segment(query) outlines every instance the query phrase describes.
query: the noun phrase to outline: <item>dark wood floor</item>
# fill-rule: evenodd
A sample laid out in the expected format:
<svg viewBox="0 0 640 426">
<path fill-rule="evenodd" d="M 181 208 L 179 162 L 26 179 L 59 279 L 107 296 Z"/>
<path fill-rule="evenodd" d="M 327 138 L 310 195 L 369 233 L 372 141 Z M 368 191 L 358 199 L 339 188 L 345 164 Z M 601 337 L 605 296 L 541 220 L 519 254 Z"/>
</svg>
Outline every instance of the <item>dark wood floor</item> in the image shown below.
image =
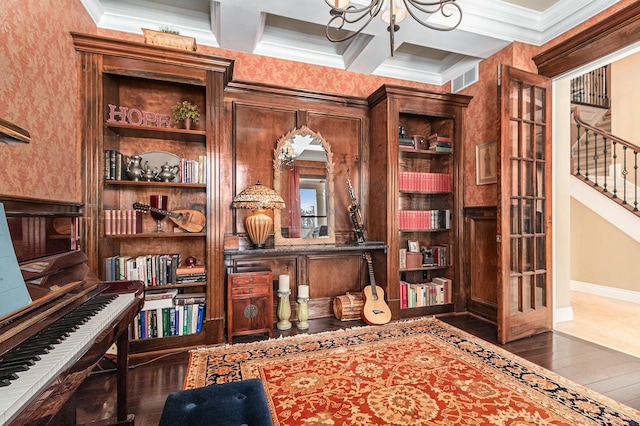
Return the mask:
<svg viewBox="0 0 640 426">
<path fill-rule="evenodd" d="M 640 359 L 557 332 L 550 332 L 524 339 L 505 345 L 499 345 L 496 339 L 496 326 L 472 316 L 464 314 L 438 317 L 442 320 L 507 350 L 517 355 L 634 408 L 640 409 Z M 131 368 L 129 376 L 129 412 L 135 414 L 136 425 L 158 425 L 165 399 L 169 393 L 181 389 L 187 368 L 188 352 L 183 352 L 153 357 L 134 357 L 131 361 Z M 111 372 L 96 372 L 87 379 L 78 392 L 77 400 L 79 423 L 88 422 L 115 417 L 115 374 Z M 365 325 L 359 321 L 341 322 L 332 318 L 310 321 L 309 333 L 313 333 L 351 326 Z M 260 339 L 264 336 L 247 336 L 238 339 L 234 338 L 234 343 Z M 290 330 L 282 332 L 276 330 L 275 336 L 297 334 L 295 326 Z M 102 366 L 107 371 L 109 364 Z"/>
</svg>

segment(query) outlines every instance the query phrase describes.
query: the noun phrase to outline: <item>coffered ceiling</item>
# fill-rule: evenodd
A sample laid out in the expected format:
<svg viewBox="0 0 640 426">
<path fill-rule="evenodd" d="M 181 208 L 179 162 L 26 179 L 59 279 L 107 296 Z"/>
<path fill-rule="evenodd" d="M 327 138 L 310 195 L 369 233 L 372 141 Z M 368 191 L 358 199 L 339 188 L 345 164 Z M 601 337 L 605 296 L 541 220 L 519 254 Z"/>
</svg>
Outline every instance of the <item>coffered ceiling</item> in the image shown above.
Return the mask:
<svg viewBox="0 0 640 426">
<path fill-rule="evenodd" d="M 168 26 L 184 35 L 196 37 L 198 45 L 205 45 L 365 73 L 438 85 L 442 85 L 474 69 L 479 62 L 514 41 L 537 45 L 541 45 L 602 11 L 620 0 L 456 0 L 463 12 L 463 19 L 458 28 L 449 32 L 434 31 L 423 27 L 409 17 L 400 24 L 400 29 L 395 35 L 395 53 L 390 56 L 390 42 L 386 24 L 377 16 L 358 37 L 341 43 L 332 43 L 325 38 L 325 26 L 330 18 L 329 7 L 324 0 L 81 0 L 98 27 L 140 34 L 142 28 L 157 29 Z M 351 0 L 353 4 L 364 5 L 368 0 Z"/>
</svg>

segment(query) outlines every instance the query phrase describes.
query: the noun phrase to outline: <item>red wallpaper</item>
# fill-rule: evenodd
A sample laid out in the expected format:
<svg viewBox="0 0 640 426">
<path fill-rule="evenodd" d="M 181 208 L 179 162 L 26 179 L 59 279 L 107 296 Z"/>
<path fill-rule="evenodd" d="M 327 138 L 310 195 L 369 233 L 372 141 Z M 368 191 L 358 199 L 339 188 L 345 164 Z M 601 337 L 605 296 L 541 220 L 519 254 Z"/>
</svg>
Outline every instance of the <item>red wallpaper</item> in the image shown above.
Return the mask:
<svg viewBox="0 0 640 426">
<path fill-rule="evenodd" d="M 95 25 L 78 0 L 58 0 L 54 2 L 37 0 L 3 0 L 0 9 L 0 59 L 2 75 L 0 79 L 0 116 L 28 130 L 33 141 L 28 145 L 8 145 L 0 143 L 0 193 L 4 194 L 70 201 L 79 201 L 80 158 L 76 146 L 76 96 L 77 80 L 75 68 L 75 52 L 69 31 L 96 33 Z"/>
<path fill-rule="evenodd" d="M 2 0 L 0 11 L 0 58 L 3 73 L 0 83 L 0 116 L 22 126 L 31 132 L 32 143 L 25 146 L 0 144 L 0 193 L 70 201 L 80 201 L 80 175 L 81 167 L 76 134 L 76 100 L 77 78 L 73 45 L 69 32 L 74 31 L 142 41 L 141 35 L 98 30 L 79 0 L 59 0 L 54 3 L 37 0 Z M 480 81 L 462 93 L 474 96 L 466 118 L 464 168 L 466 186 L 464 196 L 466 206 L 496 205 L 496 185 L 475 186 L 475 145 L 494 139 L 497 135 L 496 84 L 497 63 L 502 63 L 533 71 L 535 67 L 530 59 L 533 55 L 602 20 L 635 0 L 621 0 L 618 4 L 541 48 L 515 43 L 480 63 Z M 326 92 L 365 97 L 384 83 L 448 91 L 450 86 L 440 87 L 367 75 L 238 52 L 201 46 L 198 51 L 235 58 L 234 78 L 238 79 Z"/>
</svg>

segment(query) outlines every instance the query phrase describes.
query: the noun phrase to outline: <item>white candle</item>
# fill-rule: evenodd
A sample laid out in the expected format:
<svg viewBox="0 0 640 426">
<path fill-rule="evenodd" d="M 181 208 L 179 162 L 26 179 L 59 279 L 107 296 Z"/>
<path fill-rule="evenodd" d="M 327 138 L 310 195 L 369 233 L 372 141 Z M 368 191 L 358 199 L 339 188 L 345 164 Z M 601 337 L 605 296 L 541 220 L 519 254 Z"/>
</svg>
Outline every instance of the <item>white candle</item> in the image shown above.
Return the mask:
<svg viewBox="0 0 640 426">
<path fill-rule="evenodd" d="M 288 292 L 290 291 L 289 282 L 289 275 L 283 274 L 279 276 L 279 287 L 278 287 L 280 292 Z"/>
<path fill-rule="evenodd" d="M 302 285 L 298 286 L 298 297 L 303 298 L 308 298 L 309 296 L 309 286 L 307 285 Z"/>
</svg>

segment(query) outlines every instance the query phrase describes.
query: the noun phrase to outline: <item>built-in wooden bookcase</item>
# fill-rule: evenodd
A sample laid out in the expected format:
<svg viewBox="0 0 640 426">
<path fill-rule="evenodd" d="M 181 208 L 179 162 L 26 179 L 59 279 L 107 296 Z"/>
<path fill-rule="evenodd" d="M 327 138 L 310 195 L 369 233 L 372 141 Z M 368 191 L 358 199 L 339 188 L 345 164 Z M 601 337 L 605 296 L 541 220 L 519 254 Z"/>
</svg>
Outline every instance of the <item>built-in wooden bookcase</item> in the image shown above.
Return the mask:
<svg viewBox="0 0 640 426">
<path fill-rule="evenodd" d="M 461 163 L 462 131 L 463 112 L 470 101 L 470 97 L 388 86 L 384 86 L 369 97 L 371 112 L 371 173 L 367 227 L 371 239 L 387 241 L 388 255 L 374 254 L 374 264 L 381 275 L 377 282 L 384 282 L 387 301 L 395 318 L 429 315 L 456 310 L 459 298 L 458 243 L 461 239 L 462 228 L 460 211 L 462 204 L 461 177 L 458 169 Z"/>
<path fill-rule="evenodd" d="M 80 64 L 85 70 L 80 76 L 81 132 L 83 152 L 87 165 L 83 178 L 86 213 L 82 241 L 89 258 L 89 263 L 102 280 L 114 280 L 109 260 L 115 257 L 137 259 L 144 257 L 158 263 L 158 284 L 148 283 L 146 291 L 177 289 L 179 293 L 206 293 L 206 302 L 202 328 L 197 334 L 194 329 L 182 335 L 139 338 L 131 342 L 131 352 L 169 349 L 224 341 L 223 325 L 224 305 L 224 276 L 219 233 L 215 224 L 221 214 L 218 199 L 219 178 L 216 163 L 219 144 L 216 140 L 220 125 L 219 110 L 222 103 L 222 90 L 230 72 L 231 61 L 206 55 L 85 35 L 73 34 Z M 149 207 L 151 195 L 155 194 L 168 196 L 167 211 L 192 210 L 203 213 L 207 223 L 202 230 L 187 232 L 167 217 L 162 220 L 163 232 L 156 232 L 156 222 L 149 214 L 133 212 L 135 202 Z M 160 265 L 168 272 L 170 267 L 164 265 L 167 258 L 174 267 L 177 258 L 183 266 L 190 255 L 205 267 L 206 277 L 192 282 L 180 283 L 168 273 L 160 279 Z M 163 165 L 180 166 L 177 178 L 167 181 L 141 178 L 135 181 L 125 171 L 134 155 L 142 156 L 141 167 L 159 170 Z M 171 117 L 173 105 L 186 100 L 197 105 L 200 113 L 200 121 L 189 130 L 181 128 Z M 184 177 L 187 166 L 184 160 L 206 165 L 196 168 L 197 176 Z"/>
</svg>

